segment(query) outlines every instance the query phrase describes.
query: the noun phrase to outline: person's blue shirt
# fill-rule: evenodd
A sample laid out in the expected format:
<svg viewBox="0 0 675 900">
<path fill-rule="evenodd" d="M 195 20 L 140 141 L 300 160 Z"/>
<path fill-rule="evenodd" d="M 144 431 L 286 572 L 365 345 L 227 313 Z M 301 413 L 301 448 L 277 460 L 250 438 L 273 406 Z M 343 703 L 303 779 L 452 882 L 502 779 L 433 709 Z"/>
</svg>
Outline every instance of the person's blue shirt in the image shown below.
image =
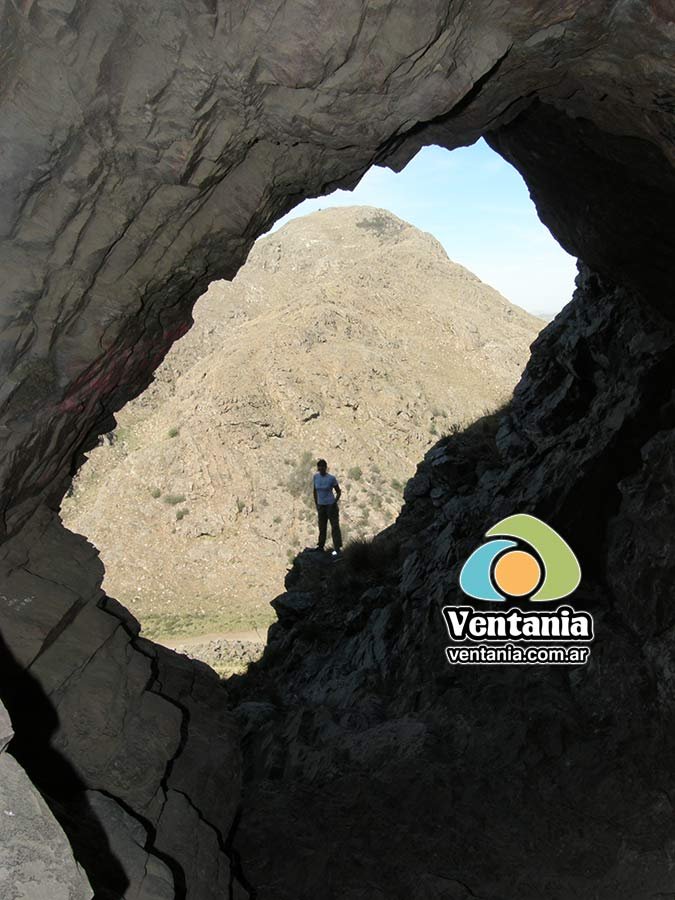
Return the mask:
<svg viewBox="0 0 675 900">
<path fill-rule="evenodd" d="M 338 482 L 335 476 L 329 473 L 322 475 L 318 472 L 313 475 L 313 482 L 316 492 L 318 505 L 329 505 L 335 503 L 335 497 L 332 489 L 338 486 Z"/>
</svg>

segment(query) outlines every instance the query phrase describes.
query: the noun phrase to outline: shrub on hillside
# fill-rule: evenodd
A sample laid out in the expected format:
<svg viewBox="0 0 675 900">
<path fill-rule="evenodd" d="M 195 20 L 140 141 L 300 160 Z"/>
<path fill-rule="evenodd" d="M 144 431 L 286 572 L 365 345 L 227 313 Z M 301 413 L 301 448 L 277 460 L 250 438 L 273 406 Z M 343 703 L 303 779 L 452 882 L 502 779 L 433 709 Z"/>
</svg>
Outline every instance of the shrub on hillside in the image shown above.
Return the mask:
<svg viewBox="0 0 675 900">
<path fill-rule="evenodd" d="M 166 494 L 163 500 L 166 504 L 174 506 L 185 501 L 186 497 L 182 494 Z"/>
<path fill-rule="evenodd" d="M 388 537 L 378 536 L 372 539 L 358 538 L 350 541 L 344 548 L 343 557 L 345 567 L 353 573 L 359 575 L 379 575 L 391 571 L 398 562 L 399 550 L 398 542 Z"/>
<path fill-rule="evenodd" d="M 312 454 L 308 451 L 304 451 L 294 464 L 286 480 L 286 487 L 293 497 L 297 498 L 302 496 L 306 497 L 311 495 L 311 471 L 314 461 Z"/>
<path fill-rule="evenodd" d="M 495 410 L 487 413 L 467 427 L 462 430 L 460 426 L 456 424 L 450 427 L 445 438 L 448 446 L 452 448 L 454 457 L 483 465 L 490 465 L 498 463 L 500 459 L 499 453 L 495 442 L 495 437 L 507 405 L 502 405 Z"/>
</svg>

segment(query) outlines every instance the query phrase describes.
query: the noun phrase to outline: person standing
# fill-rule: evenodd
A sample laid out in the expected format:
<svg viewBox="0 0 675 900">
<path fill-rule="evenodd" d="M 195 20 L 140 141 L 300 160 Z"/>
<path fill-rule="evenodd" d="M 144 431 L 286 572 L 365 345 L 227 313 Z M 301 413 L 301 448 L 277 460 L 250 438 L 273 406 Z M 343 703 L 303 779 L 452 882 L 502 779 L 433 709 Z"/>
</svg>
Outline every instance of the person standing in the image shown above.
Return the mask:
<svg viewBox="0 0 675 900">
<path fill-rule="evenodd" d="M 327 462 L 320 458 L 317 462 L 317 471 L 313 477 L 313 494 L 318 516 L 319 535 L 317 549 L 323 552 L 325 544 L 328 520 L 330 521 L 333 544 L 333 555 L 339 555 L 342 545 L 342 539 L 339 521 L 339 507 L 338 502 L 341 495 L 341 490 L 336 477 L 327 471 Z"/>
</svg>

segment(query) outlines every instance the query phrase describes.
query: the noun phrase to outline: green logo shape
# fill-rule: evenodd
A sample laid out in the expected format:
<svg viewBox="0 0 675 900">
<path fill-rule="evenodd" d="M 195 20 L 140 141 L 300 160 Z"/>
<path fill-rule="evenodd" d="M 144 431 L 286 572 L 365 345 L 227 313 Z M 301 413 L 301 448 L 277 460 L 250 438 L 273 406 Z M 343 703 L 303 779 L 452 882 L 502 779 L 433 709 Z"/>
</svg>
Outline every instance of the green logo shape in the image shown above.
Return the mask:
<svg viewBox="0 0 675 900">
<path fill-rule="evenodd" d="M 539 519 L 528 514 L 515 514 L 500 521 L 485 533 L 487 537 L 500 536 L 507 536 L 520 539 L 531 545 L 538 553 L 544 565 L 544 579 L 539 590 L 529 599 L 533 601 L 548 601 L 562 598 L 573 592 L 579 585 L 581 578 L 581 570 L 576 557 L 570 547 L 556 531 Z"/>
</svg>

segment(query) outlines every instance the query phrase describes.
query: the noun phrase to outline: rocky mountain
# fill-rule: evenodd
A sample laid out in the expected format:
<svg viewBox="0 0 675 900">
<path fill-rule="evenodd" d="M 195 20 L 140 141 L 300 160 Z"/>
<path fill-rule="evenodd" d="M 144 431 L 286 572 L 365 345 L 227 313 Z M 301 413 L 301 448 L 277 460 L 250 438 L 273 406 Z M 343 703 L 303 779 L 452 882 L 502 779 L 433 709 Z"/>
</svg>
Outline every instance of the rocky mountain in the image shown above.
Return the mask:
<svg viewBox="0 0 675 900">
<path fill-rule="evenodd" d="M 373 535 L 393 522 L 401 506 L 403 488 L 421 455 L 444 434 L 451 433 L 509 399 L 542 321 L 511 304 L 466 269 L 449 260 L 439 242 L 383 209 L 351 207 L 323 211 L 298 219 L 260 240 L 235 280 L 215 282 L 194 307 L 195 326 L 169 353 L 148 390 L 118 413 L 118 427 L 90 455 L 61 511 L 66 526 L 87 536 L 99 549 L 106 567 L 105 590 L 133 610 L 148 634 L 170 640 L 171 636 L 257 628 L 263 632 L 274 616 L 268 602 L 278 591 L 289 562 L 304 547 L 317 543 L 310 483 L 316 457 L 324 455 L 343 486 L 342 517 L 346 539 Z"/>
</svg>

